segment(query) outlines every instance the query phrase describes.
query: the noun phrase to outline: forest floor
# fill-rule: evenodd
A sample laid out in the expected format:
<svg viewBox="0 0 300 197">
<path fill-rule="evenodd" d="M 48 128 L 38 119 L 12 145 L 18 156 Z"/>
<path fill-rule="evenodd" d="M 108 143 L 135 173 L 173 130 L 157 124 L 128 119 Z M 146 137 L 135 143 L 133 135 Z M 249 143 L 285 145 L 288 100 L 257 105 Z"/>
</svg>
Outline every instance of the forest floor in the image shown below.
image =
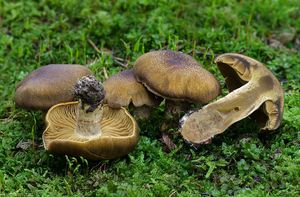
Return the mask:
<svg viewBox="0 0 300 197">
<path fill-rule="evenodd" d="M 105 0 L 100 2 L 91 0 L 82 1 L 64 0 L 21 1 L 0 0 L 0 196 L 166 196 L 198 196 L 202 195 L 217 196 L 231 195 L 240 196 L 300 196 L 300 6 L 300 0 L 266 0 L 244 1 L 234 0 L 192 1 L 188 0 L 176 1 L 161 0 L 155 1 L 145 0 L 141 1 Z M 264 63 L 280 81 L 285 91 L 284 115 L 281 126 L 274 132 L 261 135 L 254 119 L 247 118 L 233 125 L 223 133 L 215 137 L 211 144 L 201 146 L 197 150 L 187 145 L 177 131 L 177 125 L 167 131 L 168 137 L 175 145 L 175 149 L 168 151 L 168 143 L 162 139 L 160 129 L 163 119 L 163 104 L 153 112 L 149 120 L 139 121 L 141 137 L 136 149 L 127 156 L 118 159 L 106 161 L 89 161 L 85 159 L 51 154 L 44 150 L 41 137 L 44 127 L 42 112 L 28 111 L 16 107 L 14 100 L 15 85 L 32 71 L 44 65 L 56 63 L 79 64 L 85 65 L 94 72 L 97 78 L 101 80 L 118 72 L 132 67 L 137 58 L 149 50 L 168 49 L 184 52 L 191 55 L 221 81 L 223 97 L 228 92 L 223 78 L 213 61 L 216 55 L 228 52 L 241 53 L 254 58 Z"/>
</svg>

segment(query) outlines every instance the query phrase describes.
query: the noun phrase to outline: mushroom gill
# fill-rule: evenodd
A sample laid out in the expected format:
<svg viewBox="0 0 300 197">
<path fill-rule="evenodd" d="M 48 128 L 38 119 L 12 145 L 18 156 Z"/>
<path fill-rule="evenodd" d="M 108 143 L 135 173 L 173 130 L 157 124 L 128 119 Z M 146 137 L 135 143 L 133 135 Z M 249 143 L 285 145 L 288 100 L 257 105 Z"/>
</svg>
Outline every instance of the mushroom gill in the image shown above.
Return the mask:
<svg viewBox="0 0 300 197">
<path fill-rule="evenodd" d="M 105 105 L 102 104 L 105 95 L 105 91 L 102 83 L 92 76 L 83 76 L 75 85 L 75 97 L 79 99 L 79 102 L 71 103 L 64 103 L 53 106 L 47 113 L 46 118 L 47 127 L 43 134 L 43 140 L 45 149 L 55 153 L 72 155 L 75 156 L 82 156 L 86 158 L 95 160 L 102 159 L 110 159 L 122 156 L 131 151 L 137 143 L 138 139 L 138 128 L 134 120 L 124 108 L 120 108 L 119 110 L 114 110 Z"/>
<path fill-rule="evenodd" d="M 84 135 L 76 129 L 78 124 L 77 119 L 80 107 L 78 102 L 70 102 L 68 103 L 64 103 L 53 106 L 46 115 L 46 121 L 47 127 L 43 134 L 43 140 L 45 149 L 56 153 L 73 155 L 74 156 L 83 156 L 89 159 L 97 160 L 98 159 L 111 159 L 125 155 L 134 148 L 138 141 L 138 133 L 139 129 L 135 121 L 129 113 L 124 108 L 116 109 L 112 109 L 106 105 L 102 105 L 103 115 L 98 124 L 101 129 L 101 133 L 96 133 L 93 135 Z"/>
</svg>

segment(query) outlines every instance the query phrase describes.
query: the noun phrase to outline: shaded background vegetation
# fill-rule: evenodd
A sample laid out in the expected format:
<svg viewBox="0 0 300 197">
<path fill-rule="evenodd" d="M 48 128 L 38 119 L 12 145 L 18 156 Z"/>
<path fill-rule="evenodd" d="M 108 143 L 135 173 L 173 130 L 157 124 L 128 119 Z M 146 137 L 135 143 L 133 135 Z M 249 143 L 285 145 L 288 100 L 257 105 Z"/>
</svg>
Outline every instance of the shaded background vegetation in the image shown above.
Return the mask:
<svg viewBox="0 0 300 197">
<path fill-rule="evenodd" d="M 253 1 L 233 0 L 192 1 L 143 0 L 139 1 L 114 0 L 96 1 L 90 0 L 82 1 L 64 0 L 18 1 L 0 0 L 0 154 L 0 193 L 4 196 L 53 195 L 91 196 L 98 195 L 105 196 L 134 195 L 148 196 L 235 195 L 246 196 L 261 195 L 265 196 L 300 195 L 300 139 L 299 135 L 300 125 L 300 76 L 300 0 L 257 0 Z M 163 117 L 161 108 L 156 110 L 149 121 L 140 122 L 142 136 L 136 149 L 126 157 L 110 161 L 94 162 L 83 159 L 53 155 L 45 152 L 42 146 L 41 136 L 44 126 L 41 112 L 30 112 L 16 108 L 13 99 L 16 84 L 31 71 L 41 66 L 53 63 L 73 63 L 87 65 L 99 79 L 103 80 L 106 72 L 110 75 L 132 66 L 137 57 L 144 53 L 156 49 L 167 49 L 178 50 L 192 55 L 221 80 L 224 95 L 226 91 L 223 79 L 213 62 L 215 55 L 227 52 L 239 52 L 264 62 L 282 83 L 285 90 L 285 112 L 282 125 L 276 132 L 262 136 L 253 120 L 247 119 L 232 126 L 223 134 L 214 138 L 213 143 L 195 150 L 186 145 L 174 127 L 169 132 L 170 138 L 177 145 L 176 149 L 168 153 L 161 137 L 159 126 Z M 120 57 L 126 64 L 117 63 L 113 57 Z"/>
</svg>

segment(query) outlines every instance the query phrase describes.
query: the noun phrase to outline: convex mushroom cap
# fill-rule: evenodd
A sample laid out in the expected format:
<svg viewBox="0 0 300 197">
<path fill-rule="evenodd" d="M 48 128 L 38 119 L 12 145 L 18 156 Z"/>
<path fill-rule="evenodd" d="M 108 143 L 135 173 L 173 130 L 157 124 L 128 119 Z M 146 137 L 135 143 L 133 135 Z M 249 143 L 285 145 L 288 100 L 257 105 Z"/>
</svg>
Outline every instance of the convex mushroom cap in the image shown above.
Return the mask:
<svg viewBox="0 0 300 197">
<path fill-rule="evenodd" d="M 88 76 L 80 79 L 75 86 L 75 94 L 79 101 L 77 102 L 62 103 L 54 106 L 47 112 L 46 119 L 47 127 L 43 134 L 43 141 L 45 149 L 51 152 L 76 156 L 82 156 L 89 159 L 95 160 L 116 158 L 127 154 L 134 148 L 138 141 L 138 135 L 139 129 L 135 121 L 129 113 L 123 108 L 117 109 L 113 109 L 106 105 L 102 104 L 105 95 L 104 86 L 92 76 Z"/>
<path fill-rule="evenodd" d="M 63 102 L 74 101 L 74 86 L 77 80 L 83 76 L 90 75 L 91 71 L 87 68 L 83 66 L 79 65 L 63 64 L 52 64 L 45 66 L 41 67 L 35 70 L 30 73 L 17 85 L 15 95 L 15 101 L 18 106 L 24 108 L 28 109 L 47 110 L 52 106 L 59 103 Z"/>
<path fill-rule="evenodd" d="M 194 59 L 190 56 L 182 53 L 168 50 L 161 50 L 146 53 L 137 59 L 134 66 L 134 72 L 137 80 L 141 82 L 153 93 L 169 100 L 186 101 L 193 103 L 207 103 L 218 96 L 220 92 L 220 85 L 216 78 L 211 73 L 206 70 Z"/>
<path fill-rule="evenodd" d="M 146 53 L 137 59 L 134 66 L 134 72 L 137 79 L 139 81 L 150 91 L 157 95 L 166 99 L 165 116 L 166 119 L 177 117 L 183 112 L 186 111 L 191 103 L 205 104 L 219 95 L 220 91 L 220 85 L 216 78 L 209 72 L 202 67 L 195 59 L 188 55 L 178 52 L 167 50 L 162 50 L 158 51 L 154 51 Z M 165 122 L 161 128 L 162 131 L 166 129 Z"/>
<path fill-rule="evenodd" d="M 224 76 L 228 87 L 231 92 L 224 97 L 216 101 L 205 106 L 201 109 L 195 112 L 188 114 L 181 119 L 181 133 L 186 140 L 195 144 L 205 143 L 217 134 L 221 133 L 234 123 L 248 116 L 261 107 L 262 107 L 265 114 L 265 121 L 262 130 L 274 130 L 278 128 L 282 119 L 284 100 L 284 93 L 279 81 L 276 78 L 263 64 L 256 60 L 240 54 L 230 53 L 229 53 L 218 56 L 215 61 Z"/>
<path fill-rule="evenodd" d="M 160 99 L 146 89 L 141 83 L 136 80 L 132 69 L 129 69 L 116 74 L 105 80 L 103 84 L 106 92 L 104 102 L 108 104 L 111 108 L 129 107 L 133 107 L 133 112 L 137 118 L 141 119 L 146 118 L 150 116 L 150 108 L 153 107 L 158 106 L 162 99 Z"/>
<path fill-rule="evenodd" d="M 132 103 L 134 107 L 150 106 L 151 107 L 157 106 L 159 103 L 158 99 L 156 99 L 154 95 L 148 91 L 143 85 L 136 80 L 132 69 L 128 69 L 130 70 L 125 70 L 112 76 L 103 82 L 104 88 L 106 92 L 105 98 L 104 102 L 108 104 L 110 107 L 114 108 L 127 107 Z"/>
</svg>

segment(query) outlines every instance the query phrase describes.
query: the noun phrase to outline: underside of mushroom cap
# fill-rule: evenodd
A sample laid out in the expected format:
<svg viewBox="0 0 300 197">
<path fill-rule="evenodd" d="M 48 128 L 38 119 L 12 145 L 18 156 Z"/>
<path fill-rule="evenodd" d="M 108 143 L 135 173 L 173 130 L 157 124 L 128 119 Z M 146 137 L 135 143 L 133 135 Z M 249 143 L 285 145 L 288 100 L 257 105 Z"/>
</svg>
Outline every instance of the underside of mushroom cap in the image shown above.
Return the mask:
<svg viewBox="0 0 300 197">
<path fill-rule="evenodd" d="M 63 64 L 52 64 L 45 66 L 41 67 L 33 71 L 29 74 L 17 85 L 15 95 L 15 101 L 18 106 L 26 109 L 47 110 L 54 105 L 63 102 L 74 101 L 74 86 L 77 80 L 83 76 L 91 75 L 91 71 L 87 68 L 83 66 L 79 65 Z"/>
<path fill-rule="evenodd" d="M 75 156 L 82 156 L 86 158 L 94 160 L 105 159 L 111 159 L 123 156 L 127 154 L 134 149 L 138 141 L 139 134 L 139 129 L 135 121 L 129 113 L 123 108 L 117 109 L 113 109 L 104 104 L 103 109 L 103 117 L 100 122 L 101 134 L 91 135 L 86 136 L 82 135 L 76 131 L 76 120 L 79 102 L 70 102 L 68 103 L 64 103 L 53 106 L 47 113 L 46 118 L 47 127 L 43 134 L 43 141 L 45 149 L 53 153 L 64 154 Z"/>
<path fill-rule="evenodd" d="M 143 83 L 149 90 L 155 94 L 170 100 L 183 100 L 195 103 L 207 103 L 218 96 L 220 92 L 220 87 L 219 83 L 213 75 L 202 67 L 198 62 L 188 55 L 178 52 L 166 50 L 156 51 L 146 53 L 137 59 L 134 66 L 134 72 L 137 80 Z"/>
<path fill-rule="evenodd" d="M 111 107 L 115 108 L 126 107 L 132 103 L 135 107 L 148 106 L 152 107 L 160 104 L 161 99 L 156 98 L 152 93 L 148 91 L 141 83 L 136 80 L 132 69 L 126 70 L 116 74 L 104 81 L 104 86 L 106 94 L 104 101 L 106 103 Z"/>
</svg>

